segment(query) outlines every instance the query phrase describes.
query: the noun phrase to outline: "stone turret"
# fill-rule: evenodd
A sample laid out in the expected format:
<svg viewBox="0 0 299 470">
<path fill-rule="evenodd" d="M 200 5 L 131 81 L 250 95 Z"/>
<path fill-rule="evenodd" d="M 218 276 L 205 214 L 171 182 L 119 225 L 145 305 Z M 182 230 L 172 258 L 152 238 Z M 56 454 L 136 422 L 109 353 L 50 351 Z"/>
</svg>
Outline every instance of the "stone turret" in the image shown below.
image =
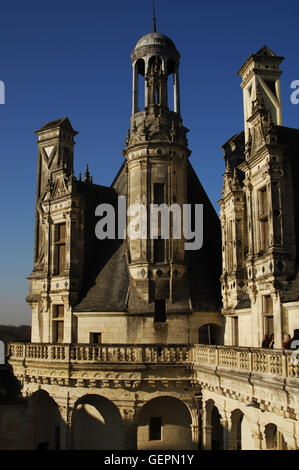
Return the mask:
<svg viewBox="0 0 299 470">
<path fill-rule="evenodd" d="M 130 261 L 129 266 L 131 282 L 131 300 L 128 307 L 133 311 L 151 311 L 161 309 L 163 318 L 166 311 L 190 311 L 188 290 L 184 278 L 185 268 L 184 235 L 177 239 L 173 237 L 171 220 L 176 216 L 175 211 L 170 211 L 169 238 L 163 238 L 160 225 L 157 239 L 150 238 L 150 204 L 165 204 L 169 207 L 173 205 L 182 213 L 183 205 L 187 203 L 187 174 L 188 158 L 191 152 L 188 148 L 186 135 L 188 131 L 182 124 L 180 112 L 179 83 L 179 54 L 173 42 L 167 37 L 159 33 L 153 32 L 140 39 L 131 55 L 133 71 L 133 104 L 130 130 L 127 136 L 124 153 L 127 162 L 128 176 L 128 206 L 139 204 L 146 209 L 145 217 L 147 232 L 143 238 L 128 239 Z M 138 87 L 138 76 L 144 79 L 144 102 L 140 99 L 141 91 Z M 170 87 L 171 77 L 173 77 L 173 110 L 170 109 Z"/>
</svg>

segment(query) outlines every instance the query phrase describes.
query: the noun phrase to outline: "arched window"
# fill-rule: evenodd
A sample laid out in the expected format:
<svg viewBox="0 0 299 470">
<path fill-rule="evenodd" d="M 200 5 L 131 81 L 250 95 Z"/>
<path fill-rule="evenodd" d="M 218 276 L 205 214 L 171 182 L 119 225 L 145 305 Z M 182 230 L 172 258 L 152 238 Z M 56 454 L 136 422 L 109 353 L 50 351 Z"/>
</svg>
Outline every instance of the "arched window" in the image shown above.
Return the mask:
<svg viewBox="0 0 299 470">
<path fill-rule="evenodd" d="M 175 91 L 176 69 L 177 71 L 176 65 L 173 59 L 168 59 L 167 64 L 168 85 L 168 106 L 169 110 L 174 111 L 175 109 Z"/>
<path fill-rule="evenodd" d="M 287 450 L 287 445 L 284 438 L 282 433 L 278 431 L 277 427 L 275 424 L 271 423 L 267 425 L 266 424 L 265 431 L 266 449 L 269 450 Z"/>
<path fill-rule="evenodd" d="M 133 90 L 132 114 L 134 114 L 140 110 L 143 110 L 145 105 L 145 84 L 144 80 L 145 72 L 145 64 L 143 59 L 138 59 L 136 63 L 133 66 Z"/>
</svg>

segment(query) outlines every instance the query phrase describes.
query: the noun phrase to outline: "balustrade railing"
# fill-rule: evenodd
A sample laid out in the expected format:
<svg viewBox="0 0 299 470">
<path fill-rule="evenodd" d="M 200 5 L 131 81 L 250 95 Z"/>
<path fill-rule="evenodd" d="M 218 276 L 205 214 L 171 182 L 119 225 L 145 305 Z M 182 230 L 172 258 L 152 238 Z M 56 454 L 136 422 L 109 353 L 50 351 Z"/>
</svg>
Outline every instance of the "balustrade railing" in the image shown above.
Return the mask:
<svg viewBox="0 0 299 470">
<path fill-rule="evenodd" d="M 259 348 L 233 347 L 227 346 L 187 345 L 179 345 L 175 344 L 169 345 L 125 344 L 101 344 L 97 345 L 81 344 L 55 344 L 33 343 L 8 343 L 7 348 L 7 355 L 13 360 L 18 360 L 46 362 L 65 362 L 74 364 L 91 363 L 159 363 L 163 364 L 186 363 L 192 363 L 194 367 L 215 368 L 227 370 L 238 373 L 268 374 L 279 377 L 299 378 L 299 365 L 290 350 L 270 350 Z"/>
<path fill-rule="evenodd" d="M 14 360 L 23 359 L 27 361 L 31 360 L 81 363 L 88 362 L 102 362 L 141 363 L 145 362 L 164 363 L 168 363 L 185 362 L 190 360 L 189 358 L 191 346 L 177 345 L 155 345 L 101 344 L 97 345 L 81 344 L 55 344 L 33 343 L 9 343 L 7 346 L 7 355 Z"/>
<path fill-rule="evenodd" d="M 225 346 L 215 346 L 193 345 L 193 361 L 195 366 L 212 367 L 217 367 L 223 369 L 229 369 L 230 371 L 254 373 L 259 374 L 268 374 L 281 377 L 286 377 L 299 378 L 299 363 L 294 357 L 294 352 L 290 350 L 270 350 L 259 348 L 233 347 Z M 299 361 L 299 350 L 298 352 L 298 359 Z"/>
</svg>

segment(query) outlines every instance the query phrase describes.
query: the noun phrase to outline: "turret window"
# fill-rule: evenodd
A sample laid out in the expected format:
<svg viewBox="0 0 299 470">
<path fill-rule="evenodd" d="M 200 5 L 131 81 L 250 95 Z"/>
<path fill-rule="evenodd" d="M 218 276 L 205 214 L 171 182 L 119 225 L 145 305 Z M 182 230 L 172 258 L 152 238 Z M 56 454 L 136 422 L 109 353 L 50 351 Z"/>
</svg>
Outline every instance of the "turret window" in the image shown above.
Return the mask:
<svg viewBox="0 0 299 470">
<path fill-rule="evenodd" d="M 272 296 L 270 295 L 266 295 L 262 297 L 262 302 L 263 320 L 264 334 L 269 336 L 269 337 L 273 334 L 274 330 L 273 317 L 273 303 Z"/>
<path fill-rule="evenodd" d="M 272 296 L 270 295 L 266 295 L 264 296 L 263 297 L 263 313 L 273 313 L 273 305 Z"/>
<path fill-rule="evenodd" d="M 154 262 L 165 262 L 165 239 L 162 239 L 160 235 L 159 238 L 153 240 Z M 154 183 L 153 188 L 153 200 L 154 204 L 158 204 L 159 205 L 165 202 L 165 183 Z M 161 229 L 161 214 L 159 213 L 158 226 L 159 226 L 159 235 Z"/>
<path fill-rule="evenodd" d="M 165 184 L 163 183 L 154 183 L 154 204 L 161 204 L 165 202 Z"/>
<path fill-rule="evenodd" d="M 64 305 L 56 305 L 54 306 L 53 317 L 53 342 L 56 343 L 63 343 L 64 341 Z"/>
<path fill-rule="evenodd" d="M 63 274 L 65 267 L 65 245 L 66 229 L 66 225 L 67 224 L 63 223 L 61 224 L 57 224 L 55 225 L 54 236 L 54 274 L 58 275 Z"/>
<path fill-rule="evenodd" d="M 269 230 L 268 207 L 268 192 L 266 187 L 264 187 L 258 191 L 258 209 L 259 231 L 259 238 L 260 244 L 259 242 L 260 250 L 258 251 L 266 251 L 269 246 Z"/>
</svg>

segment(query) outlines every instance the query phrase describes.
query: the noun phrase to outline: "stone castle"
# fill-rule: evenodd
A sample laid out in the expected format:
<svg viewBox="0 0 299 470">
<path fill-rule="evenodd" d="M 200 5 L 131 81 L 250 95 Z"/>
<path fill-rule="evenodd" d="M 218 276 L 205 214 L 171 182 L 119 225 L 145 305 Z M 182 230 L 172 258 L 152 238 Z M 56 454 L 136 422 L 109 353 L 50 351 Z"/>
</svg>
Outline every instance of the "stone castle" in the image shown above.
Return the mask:
<svg viewBox="0 0 299 470">
<path fill-rule="evenodd" d="M 244 129 L 223 144 L 225 167 L 220 221 L 189 161 L 190 152 L 180 110 L 179 64 L 180 55 L 173 42 L 155 31 L 142 37 L 131 54 L 133 74 L 131 120 L 123 151 L 124 162 L 110 187 L 94 184 L 87 167 L 84 177 L 75 177 L 73 167 L 75 131 L 67 117 L 49 122 L 37 131 L 38 155 L 34 263 L 27 300 L 32 309 L 32 342 L 7 344 L 8 361 L 21 385 L 23 402 L 5 411 L 0 430 L 0 448 L 97 449 L 299 449 L 299 366 L 291 350 L 283 350 L 283 335 L 299 328 L 299 194 L 296 183 L 298 171 L 299 130 L 282 127 L 280 84 L 280 64 L 283 58 L 277 56 L 266 46 L 248 58 L 239 72 L 244 102 Z M 158 237 L 98 239 L 95 232 L 99 203 L 114 208 L 119 221 L 119 202 L 126 200 L 128 205 L 141 204 L 148 208 L 150 204 L 203 205 L 203 247 L 198 250 L 185 250 L 185 238 L 163 237 L 159 226 Z M 274 349 L 261 348 L 263 337 L 274 333 Z M 13 413 L 13 427 L 10 422 L 9 413 Z"/>
</svg>

